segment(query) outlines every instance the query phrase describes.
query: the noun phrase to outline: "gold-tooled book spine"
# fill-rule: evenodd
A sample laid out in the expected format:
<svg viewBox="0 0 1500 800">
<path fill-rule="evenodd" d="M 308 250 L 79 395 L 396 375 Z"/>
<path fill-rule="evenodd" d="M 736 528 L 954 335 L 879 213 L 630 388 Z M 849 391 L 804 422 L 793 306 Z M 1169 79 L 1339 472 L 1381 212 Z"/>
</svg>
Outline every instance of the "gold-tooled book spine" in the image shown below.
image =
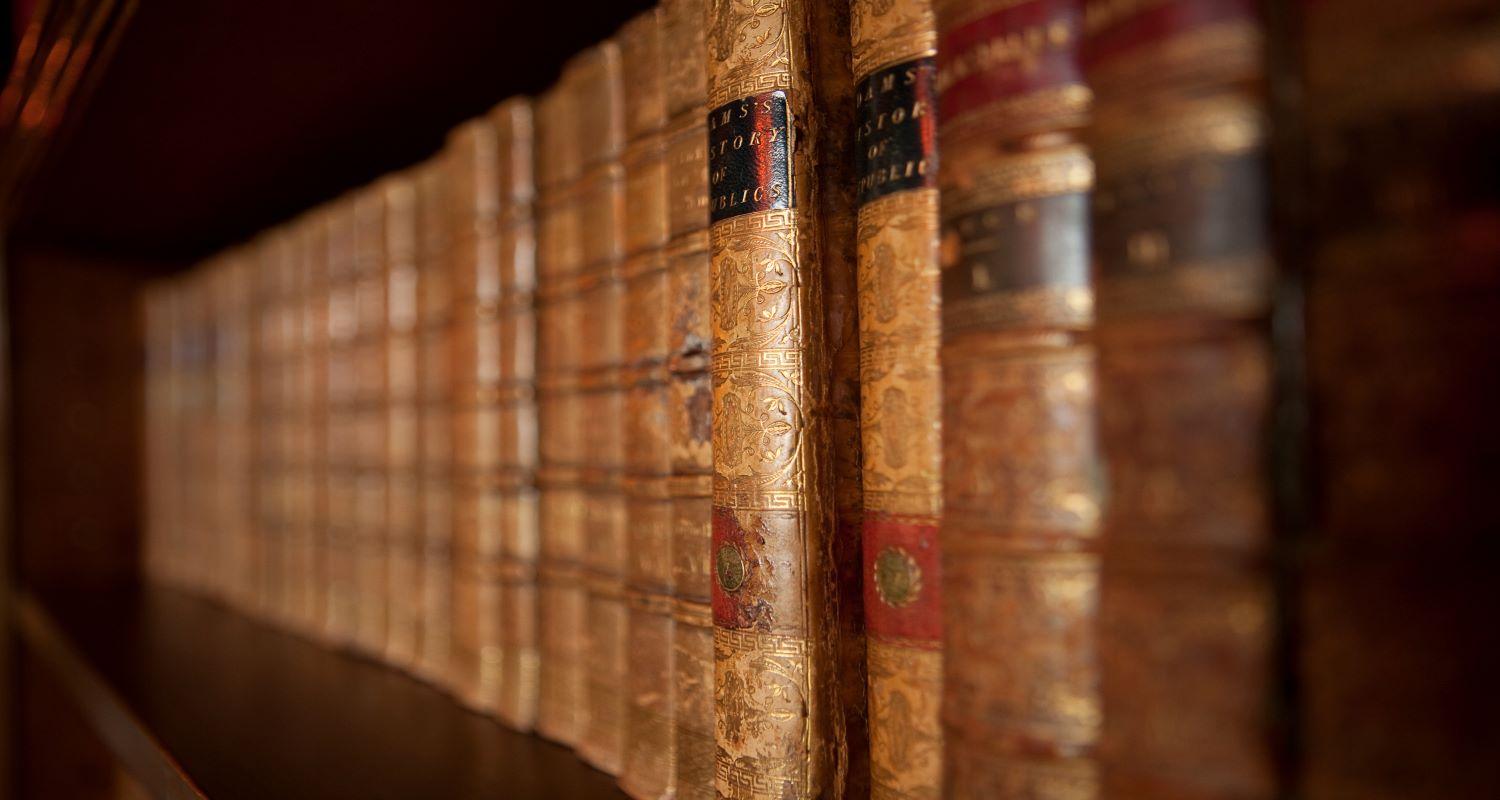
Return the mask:
<svg viewBox="0 0 1500 800">
<path fill-rule="evenodd" d="M 263 308 L 261 333 L 264 357 L 261 364 L 267 406 L 270 412 L 263 440 L 265 445 L 262 477 L 265 484 L 260 500 L 263 520 L 261 614 L 267 621 L 281 623 L 287 620 L 285 599 L 288 574 L 285 543 L 289 519 L 289 497 L 287 473 L 293 448 L 289 444 L 294 434 L 292 408 L 289 398 L 292 381 L 288 363 L 292 347 L 292 322 L 294 318 L 289 296 L 286 264 L 291 260 L 293 244 L 288 226 L 282 226 L 267 236 L 261 249 L 261 270 L 266 291 L 266 301 Z"/>
<path fill-rule="evenodd" d="M 356 331 L 354 343 L 355 381 L 352 416 L 355 429 L 355 528 L 354 545 L 358 606 L 355 648 L 375 658 L 384 654 L 387 612 L 389 605 L 386 560 L 386 347 L 385 204 L 377 185 L 361 187 L 353 194 L 354 214 L 354 270 Z"/>
<path fill-rule="evenodd" d="M 709 566 L 711 543 L 711 409 L 709 301 L 708 208 L 704 186 L 707 180 L 707 76 L 705 43 L 707 0 L 664 0 L 661 7 L 662 87 L 667 122 L 664 135 L 669 243 L 664 254 L 668 271 L 666 300 L 668 391 L 667 425 L 671 476 L 669 481 L 671 581 L 673 593 L 673 747 L 676 796 L 685 800 L 711 800 L 714 794 L 713 634 Z"/>
<path fill-rule="evenodd" d="M 1493 470 L 1500 447 L 1500 395 L 1494 343 L 1500 340 L 1500 180 L 1500 62 L 1500 8 L 1481 0 L 1406 3 L 1330 1 L 1290 4 L 1290 24 L 1269 39 L 1300 55 L 1276 73 L 1297 81 L 1296 108 L 1278 108 L 1277 125 L 1303 124 L 1291 153 L 1304 167 L 1303 183 L 1276 193 L 1296 214 L 1305 330 L 1308 492 L 1295 601 L 1300 795 L 1315 800 L 1350 797 L 1408 798 L 1485 796 L 1500 782 L 1500 732 L 1489 722 L 1496 714 L 1495 670 L 1500 648 L 1493 622 L 1497 557 L 1492 534 L 1500 525 Z"/>
<path fill-rule="evenodd" d="M 327 240 L 328 230 L 325 216 L 314 210 L 304 215 L 299 223 L 300 232 L 299 255 L 302 275 L 298 301 L 299 328 L 296 349 L 298 392 L 298 456 L 300 485 L 297 498 L 299 524 L 295 542 L 297 571 L 301 576 L 296 612 L 297 629 L 307 635 L 315 635 L 322 630 L 326 582 L 323 577 L 326 560 L 323 533 L 326 510 L 323 476 L 325 466 L 326 378 L 325 341 L 326 322 Z"/>
<path fill-rule="evenodd" d="M 480 117 L 462 124 L 450 135 L 445 154 L 452 178 L 451 241 L 455 317 L 453 325 L 454 441 L 453 447 L 454 485 L 452 652 L 452 691 L 462 702 L 481 710 L 494 706 L 494 679 L 481 694 L 484 639 L 497 630 L 498 604 L 493 580 L 499 549 L 498 497 L 493 486 L 500 444 L 497 426 L 498 334 L 496 317 L 499 201 L 497 134 L 489 118 Z"/>
<path fill-rule="evenodd" d="M 1099 607 L 1099 664 L 1104 713 L 1099 756 L 1103 794 L 1112 798 L 1279 796 L 1272 748 L 1275 610 L 1271 568 L 1270 420 L 1272 377 L 1269 316 L 1272 269 L 1258 4 L 1244 0 L 1177 0 L 1149 4 L 1087 3 L 1087 78 L 1095 92 L 1088 140 L 1097 168 L 1092 210 L 1092 244 L 1097 313 L 1099 433 L 1111 491 L 1101 524 L 1102 568 Z"/>
<path fill-rule="evenodd" d="M 1093 294 L 1089 279 L 1089 198 L 1094 168 L 1076 133 L 1086 122 L 1090 98 L 1078 61 L 1083 9 L 1079 0 L 935 0 L 938 46 L 943 407 L 943 503 L 941 534 L 946 625 L 944 633 L 944 793 L 958 798 L 1093 798 L 1100 795 L 1096 750 L 1101 726 L 1097 630 L 1100 559 L 1096 547 L 1102 494 L 1096 427 L 1096 363 L 1092 342 Z"/>
<path fill-rule="evenodd" d="M 312 596 L 312 571 L 308 556 L 312 527 L 308 504 L 309 455 L 312 451 L 309 434 L 305 354 L 305 269 L 309 242 L 321 235 L 315 215 L 302 215 L 288 230 L 287 248 L 282 255 L 282 333 L 284 344 L 281 360 L 282 388 L 282 498 L 286 522 L 282 530 L 280 570 L 282 577 L 276 612 L 279 623 L 294 630 L 303 630 L 310 616 L 309 601 Z"/>
<path fill-rule="evenodd" d="M 497 574 L 491 578 L 498 591 L 495 669 L 481 671 L 481 687 L 496 682 L 494 711 L 503 722 L 518 730 L 529 730 L 535 725 L 539 675 L 537 612 L 538 503 L 536 485 L 538 449 L 535 393 L 537 332 L 534 299 L 536 284 L 536 248 L 534 228 L 533 105 L 526 98 L 511 98 L 489 113 L 497 134 L 499 205 L 499 250 L 493 310 L 498 329 L 497 417 L 499 449 L 496 471 L 497 508 L 499 535 Z M 489 289 L 478 289 L 476 295 L 490 296 Z M 492 663 L 485 648 L 483 664 Z"/>
<path fill-rule="evenodd" d="M 595 46 L 574 60 L 578 74 L 577 107 L 582 174 L 578 182 L 582 252 L 580 296 L 582 337 L 579 374 L 583 415 L 584 565 L 587 590 L 585 641 L 584 713 L 577 748 L 583 758 L 607 773 L 618 774 L 623 750 L 626 616 L 623 587 L 625 563 L 625 504 L 622 490 L 624 395 L 622 380 L 624 211 L 623 110 L 619 47 L 613 40 Z"/>
<path fill-rule="evenodd" d="M 783 0 L 754 4 L 712 0 L 707 33 L 709 214 L 713 419 L 712 554 L 715 684 L 715 792 L 722 798 L 823 797 L 857 794 L 868 775 L 851 773 L 850 762 L 863 763 L 863 676 L 852 689 L 840 683 L 842 644 L 857 636 L 857 605 L 840 602 L 859 574 L 840 571 L 859 545 L 839 538 L 836 512 L 857 513 L 856 439 L 833 446 L 832 431 L 857 421 L 857 380 L 849 374 L 856 342 L 851 265 L 840 245 L 852 243 L 843 165 L 848 127 L 823 131 L 824 118 L 840 119 L 836 105 L 815 114 L 814 94 L 830 98 L 848 94 L 848 7 Z M 861 695 L 845 720 L 845 703 L 851 690 Z M 820 205 L 824 199 L 844 208 L 842 216 Z M 842 318 L 824 318 L 831 307 L 848 312 Z"/>
<path fill-rule="evenodd" d="M 861 571 L 867 631 L 871 797 L 879 798 L 939 798 L 941 790 L 943 743 L 940 714 L 942 695 L 942 578 L 938 531 L 942 500 L 941 373 L 937 355 L 941 339 L 936 124 L 936 26 L 929 0 L 905 0 L 893 3 L 853 0 L 851 33 L 856 106 L 853 141 L 856 148 L 857 236 L 863 498 Z"/>
<path fill-rule="evenodd" d="M 264 618 L 268 595 L 269 571 L 268 542 L 275 525 L 275 488 L 272 471 L 277 452 L 275 435 L 278 423 L 275 397 L 277 382 L 271 369 L 276 353 L 272 322 L 275 312 L 274 283 L 271 270 L 272 234 L 268 231 L 250 243 L 248 257 L 254 264 L 253 294 L 254 380 L 253 412 L 256 422 L 254 445 L 252 522 L 254 529 L 249 566 L 252 582 L 246 611 L 251 616 Z M 169 291 L 168 322 L 173 334 L 164 357 L 168 360 L 169 382 L 163 389 L 173 410 L 171 452 L 168 457 L 177 476 L 181 473 L 179 429 L 176 410 L 180 403 L 180 379 L 176 367 L 176 320 L 180 313 L 177 295 L 172 284 L 164 284 Z M 182 490 L 180 476 L 166 501 L 173 516 L 173 531 L 182 522 L 178 512 L 177 494 Z"/>
<path fill-rule="evenodd" d="M 625 147 L 623 161 L 625 177 L 624 227 L 622 381 L 625 391 L 623 443 L 625 510 L 625 595 L 627 632 L 624 683 L 623 750 L 619 783 L 624 792 L 639 800 L 674 798 L 675 771 L 671 532 L 669 398 L 667 381 L 668 277 L 664 248 L 669 239 L 664 125 L 666 121 L 660 11 L 653 9 L 628 21 L 617 37 L 621 53 Z"/>
<path fill-rule="evenodd" d="M 355 362 L 354 340 L 356 335 L 354 261 L 354 224 L 352 204 L 343 197 L 326 207 L 327 230 L 326 359 L 327 380 L 326 391 L 327 424 L 325 430 L 326 469 L 324 473 L 326 505 L 323 530 L 325 555 L 323 632 L 325 640 L 340 647 L 352 645 L 356 631 L 358 603 L 355 558 L 355 430 L 354 426 Z"/>
<path fill-rule="evenodd" d="M 580 335 L 582 312 L 578 295 L 582 254 L 578 186 L 581 131 L 578 120 L 578 69 L 566 69 L 559 82 L 540 99 L 537 109 L 538 230 L 537 277 L 539 460 L 538 474 L 540 535 L 538 563 L 540 672 L 536 731 L 569 746 L 578 740 L 584 693 L 584 637 L 586 593 L 582 583 L 583 503 L 581 484 L 583 412 L 579 390 L 578 368 L 584 343 Z"/>
<path fill-rule="evenodd" d="M 451 181 L 448 162 L 439 154 L 420 165 L 416 175 L 417 215 L 417 315 L 420 380 L 418 392 L 418 410 L 421 451 L 419 456 L 422 556 L 421 584 L 423 617 L 415 674 L 437 686 L 449 686 L 451 671 L 453 583 L 452 578 L 452 536 L 454 516 L 452 497 L 452 456 L 453 444 L 452 405 L 452 338 Z"/>
<path fill-rule="evenodd" d="M 383 656 L 388 663 L 409 670 L 415 662 L 420 641 L 422 598 L 420 590 L 422 558 L 421 537 L 419 395 L 420 375 L 417 302 L 417 214 L 415 176 L 409 171 L 385 178 L 377 185 L 384 198 L 385 218 L 384 226 L 386 305 L 385 354 L 387 369 L 385 462 L 386 478 L 386 535 L 387 627 Z"/>
<path fill-rule="evenodd" d="M 223 320 L 229 309 L 226 297 L 220 292 L 220 279 L 225 256 L 220 252 L 196 266 L 190 274 L 197 287 L 200 314 L 199 329 L 203 338 L 204 356 L 198 368 L 201 410 L 201 439 L 196 442 L 198 465 L 201 469 L 199 490 L 201 551 L 192 590 L 206 597 L 221 600 L 227 561 L 221 529 L 228 520 L 222 490 L 228 477 L 223 471 L 223 437 L 227 425 L 219 401 L 221 364 L 219 342 L 223 332 Z"/>
</svg>

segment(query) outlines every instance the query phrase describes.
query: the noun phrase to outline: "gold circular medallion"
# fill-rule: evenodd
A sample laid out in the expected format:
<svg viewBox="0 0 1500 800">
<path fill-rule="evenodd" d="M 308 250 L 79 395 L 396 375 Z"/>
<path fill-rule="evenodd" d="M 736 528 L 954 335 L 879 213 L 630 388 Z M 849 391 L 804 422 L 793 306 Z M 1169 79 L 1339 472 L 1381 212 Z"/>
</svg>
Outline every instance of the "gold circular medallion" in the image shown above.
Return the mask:
<svg viewBox="0 0 1500 800">
<path fill-rule="evenodd" d="M 723 545 L 716 553 L 716 571 L 721 588 L 727 592 L 734 592 L 742 586 L 746 577 L 746 569 L 742 554 L 734 545 Z"/>
<path fill-rule="evenodd" d="M 874 563 L 874 579 L 877 596 L 886 604 L 892 607 L 903 607 L 915 601 L 921 592 L 922 582 L 921 570 L 910 554 L 900 547 L 892 546 L 884 549 L 877 556 Z"/>
</svg>

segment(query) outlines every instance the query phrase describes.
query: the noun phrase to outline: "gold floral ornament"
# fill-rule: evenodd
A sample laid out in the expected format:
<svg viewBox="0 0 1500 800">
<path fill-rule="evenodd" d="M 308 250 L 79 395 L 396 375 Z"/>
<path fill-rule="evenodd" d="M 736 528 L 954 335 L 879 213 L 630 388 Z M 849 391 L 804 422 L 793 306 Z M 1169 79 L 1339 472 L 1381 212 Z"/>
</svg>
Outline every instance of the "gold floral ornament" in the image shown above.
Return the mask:
<svg viewBox="0 0 1500 800">
<path fill-rule="evenodd" d="M 899 608 L 909 605 L 917 599 L 922 589 L 922 577 L 920 568 L 910 554 L 901 547 L 892 546 L 886 548 L 879 553 L 874 564 L 874 578 L 877 594 L 883 602 L 892 607 Z"/>
</svg>

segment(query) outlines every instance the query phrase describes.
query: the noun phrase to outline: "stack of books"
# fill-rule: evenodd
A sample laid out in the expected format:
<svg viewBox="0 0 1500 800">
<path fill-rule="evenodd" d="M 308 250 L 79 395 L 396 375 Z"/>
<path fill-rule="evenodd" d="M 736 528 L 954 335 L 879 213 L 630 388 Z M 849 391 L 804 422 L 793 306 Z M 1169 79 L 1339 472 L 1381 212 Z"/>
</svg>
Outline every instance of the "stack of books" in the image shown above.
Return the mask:
<svg viewBox="0 0 1500 800">
<path fill-rule="evenodd" d="M 1394 141 L 1432 142 L 1441 130 L 1494 130 L 1496 14 L 1460 0 L 1361 16 L 1354 0 L 1326 0 L 1273 27 L 1249 0 L 666 0 L 567 63 L 553 88 L 462 124 L 431 160 L 353 191 L 149 289 L 146 314 L 147 573 L 423 678 L 480 712 L 570 746 L 637 798 L 1034 798 L 1275 797 L 1302 785 L 1313 796 L 1400 796 L 1402 775 L 1375 768 L 1407 748 L 1399 736 L 1341 748 L 1338 726 L 1367 714 L 1350 651 L 1319 640 L 1380 646 L 1361 603 L 1381 581 L 1410 586 L 1435 557 L 1396 524 L 1478 491 L 1453 427 L 1425 428 L 1458 463 L 1424 473 L 1422 431 L 1479 357 L 1468 336 L 1426 364 L 1382 320 L 1421 325 L 1462 313 L 1460 292 L 1496 290 L 1496 243 L 1460 221 L 1496 209 L 1494 190 Z M 1297 486 L 1309 451 L 1332 481 L 1304 571 L 1281 556 L 1311 514 Z M 1445 509 L 1444 565 L 1479 547 L 1472 502 Z M 1406 369 L 1433 392 L 1381 404 Z M 1392 70 L 1383 55 L 1411 29 L 1411 71 Z M 1317 429 L 1302 423 L 1310 392 L 1335 421 Z M 1444 251 L 1488 267 L 1444 272 Z M 1352 552 L 1363 558 L 1358 576 L 1330 568 Z M 1457 797 L 1471 772 L 1456 767 L 1445 780 Z M 1454 143 L 1460 157 L 1486 148 L 1475 137 Z M 1388 181 L 1362 171 L 1397 160 Z M 1417 668 L 1384 675 L 1417 686 Z"/>
</svg>

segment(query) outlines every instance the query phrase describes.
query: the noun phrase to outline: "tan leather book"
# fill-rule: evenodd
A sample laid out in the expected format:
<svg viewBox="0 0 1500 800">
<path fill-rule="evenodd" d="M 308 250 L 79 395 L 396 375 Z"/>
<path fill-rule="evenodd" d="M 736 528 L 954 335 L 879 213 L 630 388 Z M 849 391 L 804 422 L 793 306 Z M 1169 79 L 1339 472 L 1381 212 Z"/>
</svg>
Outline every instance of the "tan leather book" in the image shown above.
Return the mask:
<svg viewBox="0 0 1500 800">
<path fill-rule="evenodd" d="M 449 251 L 454 265 L 453 381 L 454 387 L 454 474 L 452 690 L 461 701 L 480 710 L 494 707 L 498 661 L 491 661 L 491 674 L 485 677 L 483 650 L 495 651 L 499 609 L 496 581 L 500 538 L 499 497 L 494 484 L 500 445 L 497 389 L 499 374 L 498 284 L 499 254 L 498 216 L 499 212 L 498 145 L 495 127 L 486 116 L 467 121 L 451 133 L 445 148 L 452 184 L 452 238 Z"/>
<path fill-rule="evenodd" d="M 450 685 L 452 602 L 452 532 L 454 517 L 452 498 L 452 265 L 449 255 L 452 221 L 450 214 L 451 194 L 447 163 L 440 154 L 423 163 L 416 172 L 418 222 L 417 277 L 419 359 L 421 374 L 419 389 L 419 411 L 423 560 L 422 580 L 423 616 L 416 674 L 438 686 Z"/>
<path fill-rule="evenodd" d="M 835 446 L 833 432 L 857 424 L 857 362 L 849 197 L 853 183 L 843 162 L 849 126 L 824 131 L 825 115 L 815 113 L 814 95 L 829 98 L 830 120 L 841 117 L 831 98 L 850 95 L 848 8 L 790 0 L 753 6 L 714 0 L 708 14 L 708 127 L 713 415 L 712 603 L 714 616 L 716 791 L 722 798 L 819 797 L 858 794 L 867 777 L 850 762 L 864 763 L 862 659 L 845 661 L 841 648 L 859 641 L 857 597 L 843 596 L 858 585 L 858 568 L 840 569 L 857 551 L 857 539 L 840 541 L 837 511 L 858 512 L 857 428 Z M 853 688 L 840 682 L 852 665 Z"/>
<path fill-rule="evenodd" d="M 705 36 L 706 0 L 665 0 L 661 7 L 664 102 L 668 119 L 665 136 L 669 243 L 666 250 L 668 285 L 664 315 L 668 321 L 667 362 L 669 373 L 668 425 L 670 466 L 672 587 L 673 591 L 673 699 L 675 790 L 682 800 L 705 800 L 714 796 L 713 636 L 709 566 L 711 542 L 711 389 L 709 371 L 709 276 L 706 143 L 707 77 Z"/>
<path fill-rule="evenodd" d="M 386 517 L 385 556 L 388 606 L 383 658 L 394 666 L 410 669 L 417 657 L 422 617 L 421 571 L 422 556 L 419 455 L 421 446 L 418 409 L 420 379 L 417 295 L 417 216 L 415 179 L 409 170 L 383 179 L 376 188 L 384 197 L 384 274 L 386 293 L 385 361 L 386 365 L 385 422 Z"/>
<path fill-rule="evenodd" d="M 624 91 L 625 169 L 623 308 L 624 462 L 627 638 L 624 683 L 623 755 L 619 783 L 626 793 L 639 799 L 674 797 L 675 769 L 671 539 L 670 458 L 668 424 L 669 387 L 667 383 L 668 279 L 664 249 L 669 237 L 664 127 L 666 117 L 659 12 L 654 9 L 631 19 L 618 34 Z"/>
<path fill-rule="evenodd" d="M 1103 702 L 1100 760 L 1103 793 L 1112 798 L 1281 796 L 1273 755 L 1275 607 L 1271 568 L 1270 419 L 1272 376 L 1269 318 L 1272 274 L 1261 33 L 1255 3 L 1182 0 L 1133 7 L 1111 6 L 1087 17 L 1087 78 L 1096 96 L 1088 137 L 1097 172 L 1091 220 L 1096 289 L 1100 434 L 1110 493 L 1100 532 L 1103 554 L 1098 655 Z"/>
<path fill-rule="evenodd" d="M 295 317 L 288 355 L 292 396 L 288 418 L 293 431 L 290 467 L 292 479 L 289 498 L 291 520 L 286 535 L 290 600 L 290 624 L 299 632 L 310 634 L 320 630 L 323 605 L 320 554 L 322 498 L 318 470 L 323 444 L 318 414 L 324 365 L 320 359 L 322 314 L 327 312 L 319 297 L 326 284 L 327 227 L 325 217 L 314 210 L 301 215 L 293 224 L 296 291 L 290 302 Z"/>
<path fill-rule="evenodd" d="M 279 341 L 276 324 L 279 314 L 274 265 L 275 231 L 269 231 L 256 238 L 251 246 L 255 267 L 255 413 L 256 420 L 254 508 L 255 536 L 251 554 L 255 584 L 249 611 L 253 616 L 267 618 L 272 597 L 271 585 L 273 574 L 272 552 L 274 548 L 273 538 L 279 530 L 280 521 L 279 488 L 275 478 L 279 463 L 279 375 L 276 371 Z M 169 356 L 173 361 L 172 384 L 166 389 L 173 397 L 174 417 L 178 391 L 175 345 Z M 177 310 L 174 303 L 173 314 L 174 346 Z M 181 434 L 174 424 L 174 434 Z"/>
<path fill-rule="evenodd" d="M 1494 666 L 1500 659 L 1493 617 L 1497 560 L 1492 532 L 1500 526 L 1493 481 L 1500 444 L 1500 381 L 1496 380 L 1495 342 L 1500 339 L 1500 244 L 1495 235 L 1500 212 L 1500 100 L 1494 67 L 1500 47 L 1500 9 L 1483 0 L 1436 0 L 1420 3 L 1326 1 L 1285 6 L 1282 78 L 1293 81 L 1296 114 L 1277 116 L 1277 126 L 1303 125 L 1281 153 L 1302 163 L 1303 181 L 1278 190 L 1283 207 L 1295 215 L 1304 316 L 1306 389 L 1308 491 L 1295 597 L 1300 784 L 1292 791 L 1309 799 L 1481 797 L 1500 782 L 1500 752 Z"/>
<path fill-rule="evenodd" d="M 325 475 L 326 512 L 324 522 L 325 554 L 325 604 L 323 632 L 326 640 L 338 646 L 352 645 L 357 628 L 358 594 L 355 548 L 356 535 L 355 390 L 356 285 L 354 279 L 354 210 L 346 197 L 326 205 L 328 231 L 326 340 L 326 393 L 327 423 L 325 429 L 326 470 Z"/>
<path fill-rule="evenodd" d="M 385 199 L 377 185 L 368 185 L 354 191 L 354 274 L 356 331 L 354 343 L 355 381 L 352 415 L 355 432 L 355 516 L 354 549 L 357 592 L 359 599 L 355 645 L 364 653 L 377 658 L 384 655 L 388 604 L 386 495 L 387 467 L 386 393 L 387 389 L 386 339 L 387 335 L 385 255 Z"/>
<path fill-rule="evenodd" d="M 624 594 L 625 548 L 625 502 L 622 490 L 624 395 L 622 384 L 624 201 L 622 98 L 619 49 L 616 41 L 606 41 L 576 56 L 569 67 L 577 72 L 576 109 L 580 135 L 581 176 L 577 185 L 582 247 L 579 298 L 581 313 L 580 386 L 585 532 L 583 563 L 588 591 L 585 636 L 584 716 L 576 749 L 584 759 L 608 774 L 618 774 L 623 749 L 626 622 Z"/>
<path fill-rule="evenodd" d="M 893 3 L 856 0 L 852 4 L 852 58 L 857 106 L 854 131 L 858 213 L 857 220 L 863 492 L 862 578 L 867 629 L 871 795 L 875 797 L 938 798 L 942 771 L 942 579 L 938 529 L 942 501 L 940 327 L 939 243 L 936 132 L 936 27 L 929 0 L 905 0 Z"/>
<path fill-rule="evenodd" d="M 274 230 L 265 238 L 260 255 L 266 295 L 262 307 L 262 376 L 269 416 L 264 431 L 263 490 L 261 494 L 263 578 L 261 613 L 268 620 L 283 625 L 290 620 L 288 599 L 295 581 L 287 544 L 294 493 L 290 472 L 295 454 L 295 366 L 291 360 L 296 319 L 295 308 L 291 300 L 294 270 L 294 239 L 289 225 Z"/>
<path fill-rule="evenodd" d="M 526 98 L 512 98 L 501 103 L 489 114 L 497 133 L 498 257 L 493 274 L 483 271 L 476 273 L 495 285 L 493 313 L 497 321 L 498 358 L 495 407 L 498 446 L 494 483 L 499 540 L 494 580 L 498 594 L 497 631 L 484 641 L 498 650 L 495 670 L 481 672 L 481 686 L 496 682 L 494 710 L 503 722 L 519 730 L 530 730 L 535 723 L 538 692 L 537 576 L 538 530 L 536 475 L 538 452 L 535 392 L 537 336 L 534 302 L 536 283 L 536 246 L 534 229 L 533 104 Z M 476 287 L 475 295 L 491 295 L 491 290 Z"/>
<path fill-rule="evenodd" d="M 1096 438 L 1095 353 L 1088 336 L 1093 323 L 1093 295 L 1089 280 L 1088 222 L 1092 164 L 1076 133 L 1085 124 L 1090 95 L 1078 65 L 1082 4 L 1065 0 L 937 0 L 940 175 L 944 500 L 941 538 L 946 626 L 944 679 L 945 793 L 954 798 L 1090 798 L 1100 793 L 1096 752 L 1101 726 L 1098 659 L 1100 465 Z"/>
<path fill-rule="evenodd" d="M 582 407 L 578 372 L 583 344 L 580 332 L 582 311 L 578 296 L 582 255 L 578 183 L 582 134 L 578 118 L 578 68 L 565 69 L 559 83 L 542 96 L 537 107 L 538 271 L 537 302 L 538 348 L 537 379 L 540 459 L 538 472 L 540 536 L 538 565 L 540 646 L 539 701 L 536 731 L 569 746 L 578 740 L 584 700 L 584 659 L 586 591 L 582 584 L 584 509 L 582 490 Z"/>
</svg>

